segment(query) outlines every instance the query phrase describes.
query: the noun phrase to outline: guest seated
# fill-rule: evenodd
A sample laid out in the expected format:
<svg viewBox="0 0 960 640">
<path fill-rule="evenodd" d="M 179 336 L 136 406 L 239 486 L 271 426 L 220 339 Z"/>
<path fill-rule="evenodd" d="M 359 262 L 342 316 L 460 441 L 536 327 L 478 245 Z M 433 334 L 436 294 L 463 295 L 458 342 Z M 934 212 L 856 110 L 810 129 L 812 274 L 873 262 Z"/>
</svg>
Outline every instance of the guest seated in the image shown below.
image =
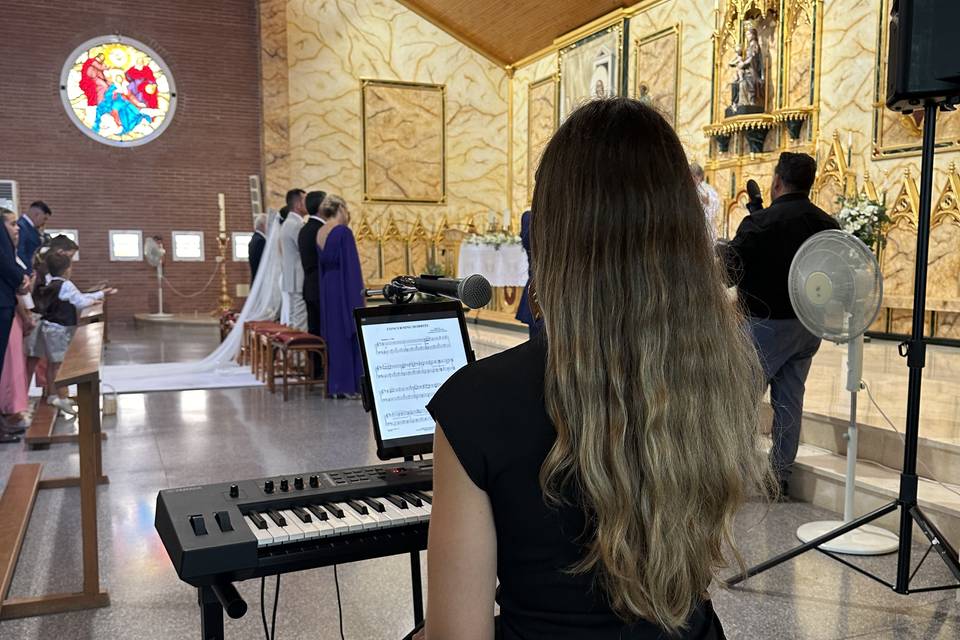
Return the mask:
<svg viewBox="0 0 960 640">
<path fill-rule="evenodd" d="M 65 389 L 58 389 L 55 384 L 56 376 L 78 324 L 79 312 L 110 295 L 116 293 L 116 289 L 107 289 L 91 293 L 81 293 L 71 280 L 71 259 L 66 256 L 53 252 L 46 257 L 46 267 L 48 272 L 47 283 L 40 288 L 35 298 L 35 305 L 42 315 L 41 336 L 45 355 L 48 361 L 47 382 L 47 402 L 68 414 L 76 415 L 76 408 L 65 396 Z"/>
<path fill-rule="evenodd" d="M 430 640 L 553 639 L 720 639 L 725 637 L 708 592 L 730 546 L 733 518 L 746 498 L 774 482 L 759 442 L 759 407 L 763 391 L 762 372 L 742 316 L 728 297 L 723 268 L 715 258 L 698 195 L 678 136 L 657 111 L 637 101 L 617 98 L 591 101 L 570 115 L 547 145 L 537 172 L 531 226 L 534 285 L 543 316 L 544 334 L 517 347 L 460 368 L 438 391 L 427 407 L 437 422 L 434 450 L 434 490 L 429 536 L 429 596 L 425 636 Z"/>
<path fill-rule="evenodd" d="M 344 200 L 338 196 L 327 195 L 318 211 L 325 222 L 316 233 L 316 249 L 318 258 L 320 333 L 326 343 L 328 358 L 328 394 L 334 397 L 359 397 L 360 381 L 363 371 L 353 309 L 364 306 L 363 285 L 360 261 L 354 237 L 349 227 L 350 213 Z"/>
</svg>

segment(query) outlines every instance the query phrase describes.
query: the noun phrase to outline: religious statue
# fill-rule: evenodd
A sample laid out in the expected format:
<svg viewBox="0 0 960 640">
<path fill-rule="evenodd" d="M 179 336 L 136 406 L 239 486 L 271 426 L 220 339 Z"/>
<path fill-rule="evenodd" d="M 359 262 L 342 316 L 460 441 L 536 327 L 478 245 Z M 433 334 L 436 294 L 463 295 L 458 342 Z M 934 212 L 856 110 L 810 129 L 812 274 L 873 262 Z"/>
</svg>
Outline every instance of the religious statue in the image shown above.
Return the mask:
<svg viewBox="0 0 960 640">
<path fill-rule="evenodd" d="M 732 84 L 731 106 L 725 110 L 727 116 L 764 112 L 765 103 L 765 83 L 763 55 L 756 28 L 749 28 L 746 33 L 746 42 L 742 54 L 738 53 L 729 66 L 736 68 L 736 79 Z"/>
</svg>

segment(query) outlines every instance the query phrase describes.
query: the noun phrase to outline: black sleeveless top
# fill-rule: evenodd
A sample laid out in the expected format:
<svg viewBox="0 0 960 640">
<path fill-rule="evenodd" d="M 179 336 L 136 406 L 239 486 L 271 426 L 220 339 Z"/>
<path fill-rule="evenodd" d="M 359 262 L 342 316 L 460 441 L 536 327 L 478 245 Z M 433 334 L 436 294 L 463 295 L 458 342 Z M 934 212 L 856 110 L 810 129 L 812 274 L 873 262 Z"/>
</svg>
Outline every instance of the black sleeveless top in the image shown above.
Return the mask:
<svg viewBox="0 0 960 640">
<path fill-rule="evenodd" d="M 626 626 L 611 610 L 603 593 L 591 575 L 567 571 L 585 555 L 581 542 L 587 522 L 580 507 L 558 507 L 546 506 L 538 478 L 540 468 L 555 439 L 555 430 L 546 412 L 543 395 L 546 359 L 546 341 L 541 336 L 517 347 L 459 369 L 439 390 L 427 407 L 440 426 L 468 476 L 490 497 L 496 529 L 499 618 L 496 624 L 498 640 L 561 640 L 565 639 L 630 640 L 665 640 L 673 637 L 694 640 L 718 640 L 724 638 L 720 623 L 708 601 L 700 603 L 691 617 L 687 631 L 679 636 L 669 636 L 659 627 L 646 621 Z"/>
</svg>

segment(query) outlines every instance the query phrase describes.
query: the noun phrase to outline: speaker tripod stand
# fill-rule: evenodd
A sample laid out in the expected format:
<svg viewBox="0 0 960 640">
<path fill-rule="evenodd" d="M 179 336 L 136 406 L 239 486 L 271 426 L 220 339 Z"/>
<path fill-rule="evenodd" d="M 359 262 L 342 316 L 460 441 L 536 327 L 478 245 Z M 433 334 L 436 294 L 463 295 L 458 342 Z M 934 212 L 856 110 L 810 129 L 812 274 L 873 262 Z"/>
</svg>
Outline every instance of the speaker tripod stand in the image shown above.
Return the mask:
<svg viewBox="0 0 960 640">
<path fill-rule="evenodd" d="M 898 498 L 891 503 L 753 567 L 727 581 L 732 586 L 811 550 L 817 550 L 852 569 L 892 589 L 899 594 L 907 594 L 960 588 L 960 563 L 957 552 L 922 511 L 917 502 L 918 477 L 917 463 L 922 374 L 925 365 L 926 345 L 923 338 L 934 163 L 935 134 L 938 105 L 929 101 L 924 108 L 925 112 L 920 189 L 920 206 L 918 226 L 911 339 L 899 346 L 900 355 L 906 357 L 909 370 L 905 446 Z M 896 511 L 900 514 L 896 577 L 892 583 L 863 569 L 836 554 L 819 547 L 839 537 Z M 935 551 L 952 574 L 957 583 L 912 589 L 910 583 L 931 552 Z M 929 547 L 915 567 L 911 569 L 911 556 L 914 523 L 929 541 Z"/>
</svg>

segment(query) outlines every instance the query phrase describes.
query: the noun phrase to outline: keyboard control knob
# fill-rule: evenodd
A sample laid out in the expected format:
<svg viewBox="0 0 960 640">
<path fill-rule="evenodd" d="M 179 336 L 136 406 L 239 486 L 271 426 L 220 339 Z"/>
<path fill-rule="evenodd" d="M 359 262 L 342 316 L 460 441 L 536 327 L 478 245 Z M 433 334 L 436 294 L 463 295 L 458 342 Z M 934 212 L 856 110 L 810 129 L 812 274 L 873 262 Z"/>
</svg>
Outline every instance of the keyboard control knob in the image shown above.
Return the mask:
<svg viewBox="0 0 960 640">
<path fill-rule="evenodd" d="M 315 475 L 311 475 L 309 479 L 309 484 L 311 488 L 318 488 L 319 486 L 319 476 Z"/>
<path fill-rule="evenodd" d="M 294 480 L 294 488 L 297 490 L 303 490 L 304 488 L 304 482 L 302 477 L 296 477 Z"/>
<path fill-rule="evenodd" d="M 239 496 L 239 490 L 238 485 L 234 484 L 230 486 L 229 491 L 229 496 L 232 498 L 238 498 Z"/>
<path fill-rule="evenodd" d="M 269 494 L 273 493 L 274 491 L 274 482 L 271 480 L 267 480 L 264 484 L 264 491 Z"/>
<path fill-rule="evenodd" d="M 282 479 L 280 482 L 280 490 L 284 492 L 288 491 L 289 489 L 289 483 L 287 479 Z"/>
</svg>

